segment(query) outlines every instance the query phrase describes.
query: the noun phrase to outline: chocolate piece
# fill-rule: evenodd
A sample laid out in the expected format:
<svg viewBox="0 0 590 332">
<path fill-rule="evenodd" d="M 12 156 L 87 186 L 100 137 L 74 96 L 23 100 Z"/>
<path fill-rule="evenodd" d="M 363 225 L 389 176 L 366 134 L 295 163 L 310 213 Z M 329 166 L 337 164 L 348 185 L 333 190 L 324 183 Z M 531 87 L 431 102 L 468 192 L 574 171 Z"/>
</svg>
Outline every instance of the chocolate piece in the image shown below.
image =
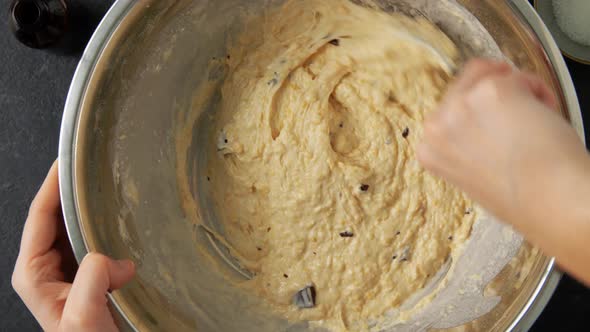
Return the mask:
<svg viewBox="0 0 590 332">
<path fill-rule="evenodd" d="M 310 285 L 301 290 L 297 292 L 293 298 L 293 302 L 298 308 L 306 309 L 315 307 L 316 291 L 314 286 Z"/>
<path fill-rule="evenodd" d="M 402 133 L 402 137 L 405 138 L 407 138 L 408 137 L 410 132 L 409 130 L 410 129 L 406 127 Z"/>
</svg>

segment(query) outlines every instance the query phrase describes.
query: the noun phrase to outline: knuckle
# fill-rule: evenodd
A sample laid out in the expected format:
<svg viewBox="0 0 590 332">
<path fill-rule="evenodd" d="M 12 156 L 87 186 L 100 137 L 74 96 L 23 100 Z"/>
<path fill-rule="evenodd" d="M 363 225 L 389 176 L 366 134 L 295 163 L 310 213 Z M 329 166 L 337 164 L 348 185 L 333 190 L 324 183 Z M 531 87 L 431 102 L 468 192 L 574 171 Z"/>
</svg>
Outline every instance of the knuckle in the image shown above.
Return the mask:
<svg viewBox="0 0 590 332">
<path fill-rule="evenodd" d="M 25 284 L 24 279 L 19 271 L 15 269 L 11 277 L 11 283 L 13 288 L 17 294 L 21 295 L 25 288 Z"/>
<path fill-rule="evenodd" d="M 501 96 L 505 94 L 505 86 L 500 79 L 493 77 L 483 79 L 480 83 L 475 86 L 475 90 L 479 98 L 486 100 L 492 99 L 496 99 Z"/>
<path fill-rule="evenodd" d="M 440 110 L 437 115 L 424 123 L 424 138 L 426 142 L 437 145 L 443 143 L 451 137 L 456 129 L 457 125 L 462 122 L 461 118 L 465 116 L 463 111 L 459 111 L 463 107 L 462 103 L 453 102 L 450 106 Z"/>
</svg>

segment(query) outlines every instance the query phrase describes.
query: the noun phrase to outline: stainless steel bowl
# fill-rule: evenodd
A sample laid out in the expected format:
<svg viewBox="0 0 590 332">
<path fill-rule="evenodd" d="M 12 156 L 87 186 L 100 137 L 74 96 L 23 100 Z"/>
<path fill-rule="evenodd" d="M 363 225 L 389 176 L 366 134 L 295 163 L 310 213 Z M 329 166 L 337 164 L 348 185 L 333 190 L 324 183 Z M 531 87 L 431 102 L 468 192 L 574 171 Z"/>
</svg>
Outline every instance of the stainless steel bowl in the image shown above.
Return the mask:
<svg viewBox="0 0 590 332">
<path fill-rule="evenodd" d="M 138 278 L 125 289 L 110 295 L 117 318 L 125 329 L 140 331 L 178 331 L 205 330 L 209 299 L 219 295 L 218 290 L 202 289 L 191 280 L 191 273 L 204 273 L 192 254 L 194 248 L 192 224 L 186 220 L 180 201 L 175 175 L 174 118 L 177 110 L 190 107 L 192 93 L 202 78 L 204 69 L 211 57 L 224 55 L 223 43 L 206 33 L 208 29 L 237 29 L 233 23 L 224 21 L 223 8 L 249 1 L 133 0 L 117 0 L 92 38 L 76 71 L 66 103 L 60 141 L 59 164 L 62 205 L 69 236 L 78 261 L 89 251 L 98 251 L 117 258 L 133 258 L 139 266 Z M 506 55 L 519 67 L 538 73 L 552 86 L 559 96 L 562 115 L 569 120 L 580 135 L 584 138 L 580 109 L 572 82 L 559 50 L 545 26 L 525 0 L 459 0 L 488 30 Z M 503 300 L 492 312 L 458 330 L 523 331 L 530 327 L 552 294 L 561 275 L 554 268 L 554 262 L 526 245 L 513 263 L 504 270 L 490 290 L 502 296 Z M 202 13 L 212 11 L 208 20 L 202 20 Z"/>
</svg>

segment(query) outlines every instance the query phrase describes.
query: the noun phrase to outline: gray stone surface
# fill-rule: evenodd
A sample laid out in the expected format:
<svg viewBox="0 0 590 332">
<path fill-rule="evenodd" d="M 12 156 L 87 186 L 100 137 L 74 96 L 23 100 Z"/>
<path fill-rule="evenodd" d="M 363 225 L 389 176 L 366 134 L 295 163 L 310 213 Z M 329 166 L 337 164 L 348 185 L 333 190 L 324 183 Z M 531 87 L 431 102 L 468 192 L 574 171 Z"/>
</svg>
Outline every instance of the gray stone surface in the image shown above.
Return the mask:
<svg viewBox="0 0 590 332">
<path fill-rule="evenodd" d="M 39 326 L 11 288 L 10 278 L 18 250 L 22 228 L 29 204 L 51 164 L 57 156 L 57 146 L 62 110 L 69 85 L 83 47 L 93 29 L 113 0 L 72 0 L 73 28 L 60 49 L 43 51 L 29 49 L 19 44 L 9 32 L 7 15 L 10 0 L 0 0 L 0 252 L 2 256 L 0 263 L 0 331 L 40 331 Z M 532 331 L 583 331 L 590 323 L 590 291 L 567 276 L 561 283 L 556 294 Z M 584 110 L 588 110 L 590 106 L 590 67 L 569 62 Z"/>
<path fill-rule="evenodd" d="M 112 0 L 72 0 L 72 31 L 68 34 L 59 48 L 52 50 L 33 50 L 21 45 L 13 38 L 8 25 L 8 11 L 11 0 L 0 0 L 0 252 L 2 256 L 0 263 L 0 331 L 40 331 L 39 326 L 11 288 L 10 278 L 17 254 L 23 225 L 29 205 L 46 173 L 57 156 L 58 139 L 62 111 L 70 82 L 85 43 L 101 18 L 108 9 Z"/>
</svg>

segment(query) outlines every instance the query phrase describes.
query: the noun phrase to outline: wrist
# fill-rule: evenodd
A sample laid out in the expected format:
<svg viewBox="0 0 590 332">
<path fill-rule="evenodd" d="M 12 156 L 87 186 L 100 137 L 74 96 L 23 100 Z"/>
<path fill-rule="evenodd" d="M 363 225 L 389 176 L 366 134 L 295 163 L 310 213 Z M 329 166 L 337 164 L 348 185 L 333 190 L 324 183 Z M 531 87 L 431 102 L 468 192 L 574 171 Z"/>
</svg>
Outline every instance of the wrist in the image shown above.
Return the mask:
<svg viewBox="0 0 590 332">
<path fill-rule="evenodd" d="M 542 158 L 532 158 L 524 155 L 518 163 L 513 163 L 514 167 L 511 172 L 506 172 L 512 176 L 508 180 L 508 192 L 504 218 L 525 234 L 536 231 L 542 221 L 566 217 L 575 218 L 582 213 L 582 209 L 588 209 L 579 202 L 590 188 L 585 184 L 590 183 L 590 161 L 584 153 L 575 160 L 564 158 L 542 156 Z M 535 153 L 535 157 L 542 153 Z"/>
<path fill-rule="evenodd" d="M 561 185 L 557 187 L 561 195 L 552 206 L 552 212 L 545 218 L 538 217 L 538 221 L 542 223 L 539 228 L 541 232 L 529 241 L 540 247 L 547 255 L 556 257 L 558 263 L 564 270 L 588 285 L 590 281 L 590 250 L 588 250 L 588 239 L 590 239 L 590 157 L 584 156 L 584 162 L 580 162 L 577 169 L 571 171 L 569 178 L 570 186 Z"/>
<path fill-rule="evenodd" d="M 570 223 L 572 227 L 578 227 L 589 228 L 590 222 L 590 157 L 584 155 L 580 162 L 576 164 L 574 168 L 569 171 L 569 176 L 566 177 L 570 180 L 568 184 L 560 183 L 557 186 L 557 190 L 560 196 L 554 206 L 556 207 L 563 206 L 564 208 L 556 209 L 556 214 L 562 215 L 562 219 Z"/>
<path fill-rule="evenodd" d="M 590 158 L 583 152 L 577 160 L 564 160 L 554 162 L 547 168 L 540 173 L 531 172 L 528 177 L 528 189 L 521 192 L 526 195 L 520 217 L 516 214 L 514 218 L 516 228 L 532 243 L 538 246 L 548 255 L 560 258 L 574 256 L 581 245 L 583 247 L 590 236 L 590 166 Z"/>
</svg>

